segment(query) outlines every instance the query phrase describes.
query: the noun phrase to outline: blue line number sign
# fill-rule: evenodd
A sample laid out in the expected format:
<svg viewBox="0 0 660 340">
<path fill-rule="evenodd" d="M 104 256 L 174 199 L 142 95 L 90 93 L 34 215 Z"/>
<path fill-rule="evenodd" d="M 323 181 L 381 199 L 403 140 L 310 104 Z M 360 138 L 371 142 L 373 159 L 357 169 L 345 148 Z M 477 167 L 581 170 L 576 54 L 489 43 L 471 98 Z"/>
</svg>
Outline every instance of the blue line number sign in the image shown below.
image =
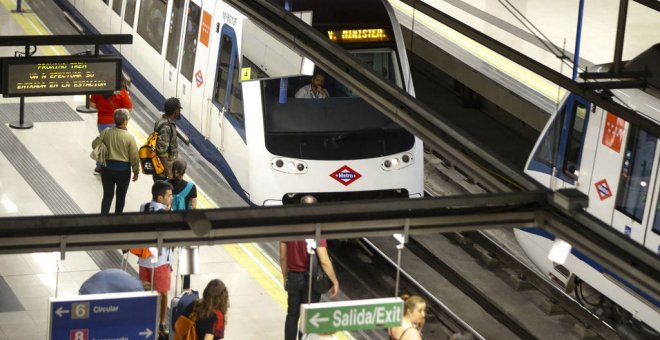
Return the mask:
<svg viewBox="0 0 660 340">
<path fill-rule="evenodd" d="M 53 299 L 50 300 L 49 331 L 49 338 L 61 340 L 81 340 L 104 339 L 129 340 L 136 339 L 145 340 L 156 339 L 157 310 L 159 298 L 158 294 L 154 292 L 132 292 L 125 293 L 95 294 Z"/>
</svg>

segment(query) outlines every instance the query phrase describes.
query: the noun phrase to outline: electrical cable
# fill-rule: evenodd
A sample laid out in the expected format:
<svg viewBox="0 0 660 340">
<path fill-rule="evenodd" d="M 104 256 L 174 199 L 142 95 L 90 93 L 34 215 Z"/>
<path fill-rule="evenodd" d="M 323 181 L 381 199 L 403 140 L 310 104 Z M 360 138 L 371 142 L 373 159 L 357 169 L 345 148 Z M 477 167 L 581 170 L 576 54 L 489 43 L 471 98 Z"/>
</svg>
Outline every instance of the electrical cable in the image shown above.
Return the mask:
<svg viewBox="0 0 660 340">
<path fill-rule="evenodd" d="M 513 5 L 507 0 L 498 0 L 502 6 L 510 12 L 532 35 L 552 53 L 559 58 L 568 58 L 563 52 L 551 42 L 549 38 L 528 19 Z M 526 22 L 540 34 L 544 38 L 542 39 L 524 22 Z M 504 1 L 510 6 L 510 8 L 502 2 Z M 514 10 L 517 13 L 513 13 Z"/>
<path fill-rule="evenodd" d="M 547 50 L 561 60 L 561 63 L 569 67 L 573 67 L 574 65 L 568 63 L 569 58 L 565 54 L 564 52 L 560 50 L 558 55 L 553 49 L 558 49 L 542 31 L 536 26 L 508 0 L 498 0 L 498 2 L 522 24 L 539 42 L 545 46 Z M 616 95 L 612 94 L 613 97 L 618 99 L 618 101 L 628 108 L 634 111 L 639 112 L 639 111 L 631 107 L 627 102 Z M 581 71 L 586 71 L 587 67 L 577 67 Z M 532 29 L 533 27 L 543 38 L 539 37 Z M 595 82 L 595 80 L 586 79 L 585 82 Z M 530 25 L 528 26 L 525 22 L 526 22 Z"/>
<path fill-rule="evenodd" d="M 572 63 L 568 63 L 569 58 L 551 42 L 549 38 L 526 17 L 512 4 L 508 0 L 498 0 L 498 2 L 524 26 L 539 42 L 545 46 L 547 50 L 560 60 L 562 63 L 568 67 L 573 67 Z M 529 25 L 535 29 L 543 38 L 542 40 L 525 22 L 529 23 Z M 586 68 L 582 68 L 578 66 L 579 71 L 586 71 Z M 553 50 L 554 49 L 559 50 L 559 55 Z M 507 2 L 508 6 L 503 3 L 503 1 Z"/>
</svg>

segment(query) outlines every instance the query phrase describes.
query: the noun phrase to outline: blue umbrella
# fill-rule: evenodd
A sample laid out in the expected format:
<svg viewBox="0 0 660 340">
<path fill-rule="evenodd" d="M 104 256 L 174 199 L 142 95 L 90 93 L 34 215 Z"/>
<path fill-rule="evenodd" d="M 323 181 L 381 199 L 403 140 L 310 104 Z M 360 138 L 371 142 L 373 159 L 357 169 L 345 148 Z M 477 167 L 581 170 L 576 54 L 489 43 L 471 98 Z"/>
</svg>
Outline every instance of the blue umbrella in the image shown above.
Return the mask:
<svg viewBox="0 0 660 340">
<path fill-rule="evenodd" d="M 83 283 L 79 291 L 80 295 L 89 294 L 109 293 L 122 292 L 131 292 L 144 291 L 144 287 L 141 281 L 137 278 L 120 269 L 110 268 L 101 271 L 93 275 Z"/>
</svg>

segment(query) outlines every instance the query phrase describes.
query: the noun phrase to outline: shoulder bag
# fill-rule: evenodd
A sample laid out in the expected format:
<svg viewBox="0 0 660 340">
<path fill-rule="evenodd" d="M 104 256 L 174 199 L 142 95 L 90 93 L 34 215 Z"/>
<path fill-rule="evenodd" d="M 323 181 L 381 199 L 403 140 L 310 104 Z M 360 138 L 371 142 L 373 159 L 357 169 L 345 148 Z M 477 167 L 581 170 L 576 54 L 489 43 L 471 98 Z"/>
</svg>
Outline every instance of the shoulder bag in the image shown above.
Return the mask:
<svg viewBox="0 0 660 340">
<path fill-rule="evenodd" d="M 315 258 L 312 271 L 312 289 L 315 293 L 320 294 L 324 294 L 328 292 L 333 285 L 332 282 L 321 266 L 318 258 L 318 254 L 315 249 L 315 254 L 314 258 Z"/>
<path fill-rule="evenodd" d="M 101 139 L 100 143 L 94 148 L 90 154 L 90 158 L 94 160 L 99 161 L 100 164 L 104 166 L 106 165 L 106 160 L 108 153 L 108 152 L 107 148 L 102 139 Z M 99 138 L 101 137 L 96 137 Z"/>
</svg>

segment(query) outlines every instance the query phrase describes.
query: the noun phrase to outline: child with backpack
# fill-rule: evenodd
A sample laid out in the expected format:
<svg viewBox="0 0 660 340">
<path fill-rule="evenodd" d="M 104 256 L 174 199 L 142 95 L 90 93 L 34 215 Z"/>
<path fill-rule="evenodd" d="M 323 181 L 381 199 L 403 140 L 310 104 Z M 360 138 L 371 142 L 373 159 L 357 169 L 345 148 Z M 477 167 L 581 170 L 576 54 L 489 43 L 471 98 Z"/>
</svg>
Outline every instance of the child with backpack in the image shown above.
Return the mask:
<svg viewBox="0 0 660 340">
<path fill-rule="evenodd" d="M 173 186 L 173 194 L 171 206 L 171 211 L 179 211 L 195 209 L 196 207 L 197 190 L 195 184 L 194 184 L 183 179 L 188 164 L 182 159 L 176 159 L 172 165 L 172 171 L 173 177 L 167 181 Z M 190 286 L 190 275 L 182 275 L 183 281 L 183 288 L 187 290 Z"/>
<path fill-rule="evenodd" d="M 171 211 L 177 211 L 195 209 L 196 207 L 197 190 L 195 184 L 194 184 L 183 179 L 188 164 L 182 159 L 176 159 L 172 165 L 172 178 L 167 181 L 173 186 L 172 195 L 173 193 Z"/>
<path fill-rule="evenodd" d="M 202 298 L 188 305 L 184 310 L 181 316 L 176 320 L 174 340 L 194 339 L 215 340 L 224 338 L 224 332 L 227 321 L 227 312 L 229 305 L 228 291 L 224 283 L 218 279 L 213 279 L 207 285 L 203 292 Z"/>
</svg>

